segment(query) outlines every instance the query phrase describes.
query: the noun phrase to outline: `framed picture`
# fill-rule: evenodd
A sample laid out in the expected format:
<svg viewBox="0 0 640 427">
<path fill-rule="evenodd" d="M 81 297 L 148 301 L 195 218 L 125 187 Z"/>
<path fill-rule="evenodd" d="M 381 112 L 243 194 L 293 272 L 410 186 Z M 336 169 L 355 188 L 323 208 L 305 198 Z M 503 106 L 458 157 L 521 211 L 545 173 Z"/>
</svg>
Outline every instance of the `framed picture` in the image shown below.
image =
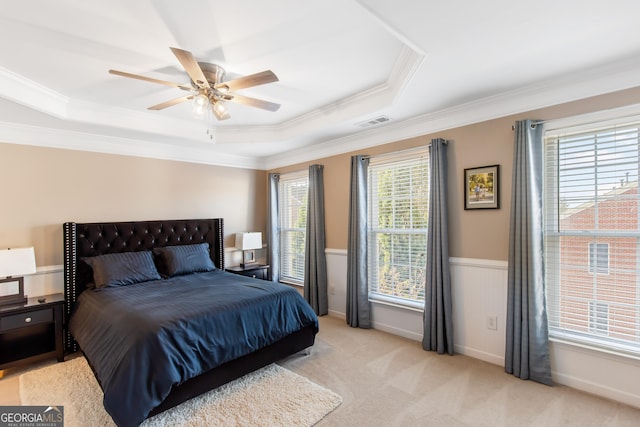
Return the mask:
<svg viewBox="0 0 640 427">
<path fill-rule="evenodd" d="M 499 165 L 493 165 L 480 167 L 464 169 L 464 210 L 483 209 L 499 209 L 500 180 L 499 177 Z"/>
</svg>

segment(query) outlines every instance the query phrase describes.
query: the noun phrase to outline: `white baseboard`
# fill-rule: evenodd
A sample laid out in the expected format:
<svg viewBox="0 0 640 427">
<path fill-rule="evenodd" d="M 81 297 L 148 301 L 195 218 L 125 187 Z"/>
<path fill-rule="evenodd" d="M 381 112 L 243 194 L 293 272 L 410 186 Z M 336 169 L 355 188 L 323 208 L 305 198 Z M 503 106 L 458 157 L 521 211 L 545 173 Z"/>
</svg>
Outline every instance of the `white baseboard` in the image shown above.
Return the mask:
<svg viewBox="0 0 640 427">
<path fill-rule="evenodd" d="M 410 339 L 414 341 L 422 342 L 422 335 L 408 330 L 399 328 L 389 325 L 381 323 L 374 322 L 372 326 L 374 329 L 389 333 L 395 335 Z"/>
<path fill-rule="evenodd" d="M 504 367 L 504 358 L 497 355 L 465 346 L 454 344 L 454 349 L 455 353 L 464 355 L 491 363 L 500 366 Z"/>
<path fill-rule="evenodd" d="M 588 381 L 572 376 L 560 373 L 556 371 L 552 371 L 552 377 L 554 382 L 560 384 L 588 393 L 616 401 L 638 408 L 640 408 L 640 395 L 626 392 L 622 390 L 609 387 L 605 385 Z"/>
<path fill-rule="evenodd" d="M 346 313 L 333 310 L 329 310 L 328 313 L 329 316 L 338 318 L 342 319 L 346 321 Z"/>
</svg>

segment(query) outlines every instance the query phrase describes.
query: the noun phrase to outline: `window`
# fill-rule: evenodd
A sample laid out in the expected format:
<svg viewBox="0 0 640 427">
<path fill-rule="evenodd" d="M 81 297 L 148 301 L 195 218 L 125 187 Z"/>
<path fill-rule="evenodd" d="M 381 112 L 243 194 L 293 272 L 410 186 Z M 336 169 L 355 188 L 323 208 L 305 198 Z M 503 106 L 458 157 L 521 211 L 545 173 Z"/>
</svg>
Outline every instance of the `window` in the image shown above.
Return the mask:
<svg viewBox="0 0 640 427">
<path fill-rule="evenodd" d="M 638 356 L 640 352 L 640 222 L 638 184 L 640 165 L 640 120 L 632 123 L 627 119 L 626 123 L 606 123 L 585 127 L 548 130 L 545 137 L 545 256 L 547 297 L 550 337 L 577 342 L 591 346 Z"/>
<path fill-rule="evenodd" d="M 280 281 L 295 284 L 302 285 L 304 281 L 305 257 L 305 244 L 307 209 L 308 181 L 308 172 L 302 173 L 281 174 L 279 185 L 279 204 L 278 208 L 279 214 L 280 256 Z"/>
<path fill-rule="evenodd" d="M 428 214 L 429 165 L 427 148 L 409 151 L 371 158 L 368 173 L 368 278 L 370 298 L 419 308 L 423 307 L 424 300 Z"/>
<path fill-rule="evenodd" d="M 605 243 L 597 243 L 589 242 L 589 273 L 596 273 L 607 274 L 609 270 L 609 244 Z"/>
</svg>

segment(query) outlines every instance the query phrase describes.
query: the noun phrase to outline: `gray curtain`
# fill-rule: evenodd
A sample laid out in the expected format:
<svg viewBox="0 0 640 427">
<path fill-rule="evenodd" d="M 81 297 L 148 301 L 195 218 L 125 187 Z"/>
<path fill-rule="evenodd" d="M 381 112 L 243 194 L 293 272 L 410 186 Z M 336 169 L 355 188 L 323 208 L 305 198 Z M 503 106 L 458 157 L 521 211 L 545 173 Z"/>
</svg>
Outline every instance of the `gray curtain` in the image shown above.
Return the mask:
<svg viewBox="0 0 640 427">
<path fill-rule="evenodd" d="M 279 224 L 278 208 L 279 198 L 279 185 L 280 175 L 276 173 L 270 173 L 268 176 L 268 219 L 267 242 L 267 261 L 270 266 L 271 281 L 279 282 L 280 276 L 280 241 L 278 228 Z"/>
<path fill-rule="evenodd" d="M 309 178 L 305 248 L 304 296 L 317 315 L 327 315 L 328 309 L 327 274 L 325 248 L 325 220 L 324 199 L 323 166 L 315 164 L 309 167 Z"/>
<path fill-rule="evenodd" d="M 351 156 L 351 171 L 349 217 L 348 230 L 347 279 L 346 321 L 351 327 L 371 328 L 371 312 L 368 297 L 367 268 L 368 264 L 367 255 L 367 172 L 370 158 L 361 155 Z"/>
<path fill-rule="evenodd" d="M 454 350 L 453 333 L 451 285 L 449 261 L 448 238 L 447 177 L 447 142 L 443 139 L 439 138 L 432 140 L 430 148 L 430 185 L 429 208 L 425 294 L 424 327 L 424 333 L 422 343 L 424 349 L 442 354 L 446 353 L 453 355 Z"/>
<path fill-rule="evenodd" d="M 508 266 L 508 295 L 507 308 L 505 366 L 505 371 L 522 379 L 529 379 L 548 385 L 552 384 L 549 349 L 544 277 L 542 189 L 543 179 L 543 151 L 542 128 L 527 120 L 516 122 L 514 152 Z"/>
</svg>

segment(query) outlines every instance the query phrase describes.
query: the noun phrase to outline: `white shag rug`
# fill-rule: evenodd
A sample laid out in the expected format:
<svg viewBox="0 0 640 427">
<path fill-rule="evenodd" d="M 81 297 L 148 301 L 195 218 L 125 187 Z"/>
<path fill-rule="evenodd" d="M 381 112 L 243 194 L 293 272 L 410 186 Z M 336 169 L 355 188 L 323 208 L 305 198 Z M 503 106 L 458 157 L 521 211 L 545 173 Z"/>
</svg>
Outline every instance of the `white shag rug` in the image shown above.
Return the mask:
<svg viewBox="0 0 640 427">
<path fill-rule="evenodd" d="M 140 427 L 181 426 L 197 427 L 226 426 L 312 426 L 342 403 L 341 396 L 301 376 L 275 364 L 266 367 L 202 395 L 144 421 Z M 23 405 L 64 406 L 65 427 L 104 426 L 116 426 L 102 405 L 102 391 L 84 357 L 77 357 L 70 360 L 25 373 L 20 376 L 20 397 Z"/>
</svg>

